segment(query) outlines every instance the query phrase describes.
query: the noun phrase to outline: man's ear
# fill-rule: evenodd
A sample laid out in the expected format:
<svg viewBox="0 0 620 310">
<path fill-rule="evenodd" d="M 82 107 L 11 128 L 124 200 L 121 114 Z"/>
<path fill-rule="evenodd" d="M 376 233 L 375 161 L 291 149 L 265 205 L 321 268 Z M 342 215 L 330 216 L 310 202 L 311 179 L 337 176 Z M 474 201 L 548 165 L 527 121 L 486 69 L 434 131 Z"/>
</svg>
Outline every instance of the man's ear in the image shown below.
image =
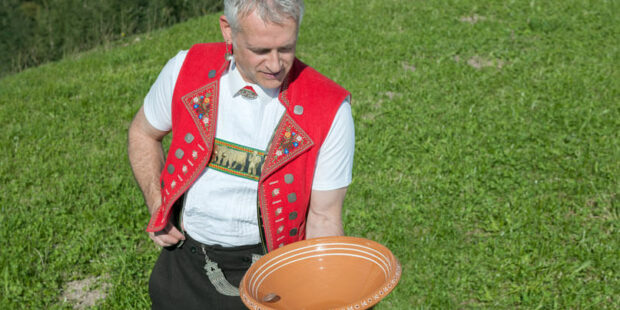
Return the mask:
<svg viewBox="0 0 620 310">
<path fill-rule="evenodd" d="M 220 26 L 223 38 L 226 43 L 231 44 L 232 42 L 232 28 L 225 15 L 221 15 L 219 19 Z"/>
</svg>

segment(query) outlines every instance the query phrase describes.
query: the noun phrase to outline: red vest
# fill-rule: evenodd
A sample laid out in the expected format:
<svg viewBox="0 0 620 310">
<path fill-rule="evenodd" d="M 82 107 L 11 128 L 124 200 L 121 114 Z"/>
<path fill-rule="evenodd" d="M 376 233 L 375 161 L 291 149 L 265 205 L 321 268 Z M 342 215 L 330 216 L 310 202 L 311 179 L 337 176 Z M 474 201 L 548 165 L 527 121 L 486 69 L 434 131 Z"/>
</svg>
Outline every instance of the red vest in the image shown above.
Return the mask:
<svg viewBox="0 0 620 310">
<path fill-rule="evenodd" d="M 295 58 L 294 63 L 281 88 L 279 99 L 286 109 L 268 146 L 258 183 L 258 211 L 261 228 L 261 239 L 267 251 L 304 239 L 306 218 L 309 204 L 315 165 L 319 149 L 327 135 L 337 111 L 344 100 L 349 94 L 346 90 Z M 153 214 L 147 228 L 151 232 L 160 231 L 165 227 L 170 217 L 173 204 L 195 181 L 211 160 L 214 145 L 218 106 L 220 77 L 230 64 L 225 59 L 225 45 L 220 43 L 195 44 L 189 51 L 179 74 L 172 99 L 172 140 L 161 179 L 162 206 Z"/>
</svg>

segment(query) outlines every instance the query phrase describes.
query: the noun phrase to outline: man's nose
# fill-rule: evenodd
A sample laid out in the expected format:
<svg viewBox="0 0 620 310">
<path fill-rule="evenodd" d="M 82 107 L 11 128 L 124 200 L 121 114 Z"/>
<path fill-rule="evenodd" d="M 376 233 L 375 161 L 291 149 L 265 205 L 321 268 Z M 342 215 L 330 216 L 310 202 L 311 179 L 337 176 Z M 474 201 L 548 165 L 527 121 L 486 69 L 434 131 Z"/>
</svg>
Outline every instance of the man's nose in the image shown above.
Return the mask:
<svg viewBox="0 0 620 310">
<path fill-rule="evenodd" d="M 275 51 L 271 51 L 267 56 L 267 59 L 266 64 L 267 68 L 271 73 L 275 73 L 280 71 L 281 69 L 281 65 L 279 52 L 277 50 L 273 50 Z"/>
</svg>

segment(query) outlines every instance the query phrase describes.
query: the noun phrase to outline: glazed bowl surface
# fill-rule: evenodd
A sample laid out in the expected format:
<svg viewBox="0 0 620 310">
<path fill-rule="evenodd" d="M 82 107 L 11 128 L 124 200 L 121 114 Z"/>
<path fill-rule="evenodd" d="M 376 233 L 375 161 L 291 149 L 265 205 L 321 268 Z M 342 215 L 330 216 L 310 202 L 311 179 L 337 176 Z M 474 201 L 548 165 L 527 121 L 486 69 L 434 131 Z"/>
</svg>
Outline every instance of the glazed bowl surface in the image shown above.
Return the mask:
<svg viewBox="0 0 620 310">
<path fill-rule="evenodd" d="M 269 253 L 252 265 L 242 279 L 239 289 L 242 300 L 249 309 L 304 309 L 308 310 L 341 309 L 366 309 L 376 304 L 393 290 L 401 277 L 401 265 L 388 248 L 372 240 L 357 237 L 341 236 L 339 237 L 326 237 L 300 241 L 285 246 Z"/>
</svg>

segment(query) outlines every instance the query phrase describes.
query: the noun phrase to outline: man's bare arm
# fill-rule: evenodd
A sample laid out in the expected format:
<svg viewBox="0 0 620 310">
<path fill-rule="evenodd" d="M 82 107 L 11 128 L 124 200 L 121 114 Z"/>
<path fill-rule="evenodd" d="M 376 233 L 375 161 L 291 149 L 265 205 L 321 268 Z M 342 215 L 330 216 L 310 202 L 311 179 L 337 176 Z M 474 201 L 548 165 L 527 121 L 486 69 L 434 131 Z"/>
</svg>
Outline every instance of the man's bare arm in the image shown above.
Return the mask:
<svg viewBox="0 0 620 310">
<path fill-rule="evenodd" d="M 128 141 L 128 151 L 130 164 L 137 182 L 142 192 L 150 214 L 158 210 L 161 204 L 161 196 L 159 179 L 164 163 L 164 155 L 162 147 L 162 140 L 169 132 L 158 130 L 151 125 L 146 118 L 142 107 L 137 113 L 129 128 Z M 170 222 L 165 229 L 156 233 L 149 233 L 149 235 L 154 242 L 161 246 L 168 246 L 176 244 L 180 239 L 184 239 L 183 234 L 176 229 Z"/>
<path fill-rule="evenodd" d="M 340 236 L 344 235 L 344 231 L 342 221 L 342 208 L 347 189 L 346 187 L 340 189 L 323 191 L 313 190 L 311 194 L 310 203 L 306 226 L 306 238 L 308 239 L 326 236 Z"/>
</svg>

